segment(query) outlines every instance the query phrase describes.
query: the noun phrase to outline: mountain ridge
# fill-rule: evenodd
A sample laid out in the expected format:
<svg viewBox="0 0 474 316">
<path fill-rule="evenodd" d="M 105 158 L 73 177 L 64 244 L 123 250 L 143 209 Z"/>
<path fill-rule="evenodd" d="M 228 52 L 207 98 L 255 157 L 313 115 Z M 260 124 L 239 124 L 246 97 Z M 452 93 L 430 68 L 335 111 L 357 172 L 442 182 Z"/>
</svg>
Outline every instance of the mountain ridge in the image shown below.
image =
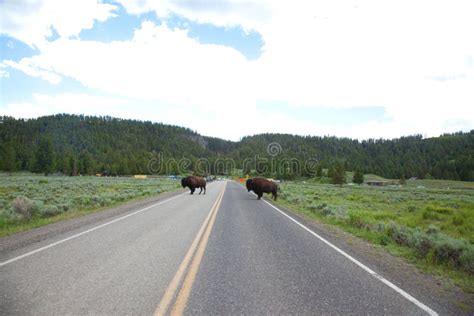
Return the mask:
<svg viewBox="0 0 474 316">
<path fill-rule="evenodd" d="M 108 116 L 93 116 L 62 114 L 58 114 L 32 119 L 17 119 L 5 116 L 1 118 L 0 131 L 0 169 L 8 171 L 27 170 L 39 172 L 37 158 L 41 141 L 46 140 L 50 143 L 54 158 L 54 165 L 51 170 L 71 174 L 76 163 L 77 173 L 92 174 L 108 170 L 113 174 L 149 173 L 146 163 L 158 153 L 168 158 L 188 158 L 193 162 L 200 158 L 214 160 L 220 157 L 232 159 L 237 168 L 242 168 L 244 160 L 259 157 L 267 157 L 276 159 L 293 158 L 303 162 L 309 159 L 316 159 L 324 167 L 329 167 L 336 161 L 343 161 L 347 170 L 359 169 L 367 173 L 373 173 L 389 178 L 397 178 L 403 175 L 407 177 L 411 176 L 474 181 L 474 130 L 443 135 L 436 137 L 424 138 L 420 135 L 406 136 L 394 139 L 370 139 L 361 141 L 345 137 L 325 136 L 304 136 L 280 133 L 267 133 L 245 136 L 238 141 L 227 140 L 216 137 L 204 136 L 188 128 L 175 125 L 136 120 L 115 118 Z M 269 149 L 278 151 L 270 154 Z M 191 166 L 187 171 L 192 172 Z M 273 144 L 274 148 L 268 147 Z"/>
</svg>

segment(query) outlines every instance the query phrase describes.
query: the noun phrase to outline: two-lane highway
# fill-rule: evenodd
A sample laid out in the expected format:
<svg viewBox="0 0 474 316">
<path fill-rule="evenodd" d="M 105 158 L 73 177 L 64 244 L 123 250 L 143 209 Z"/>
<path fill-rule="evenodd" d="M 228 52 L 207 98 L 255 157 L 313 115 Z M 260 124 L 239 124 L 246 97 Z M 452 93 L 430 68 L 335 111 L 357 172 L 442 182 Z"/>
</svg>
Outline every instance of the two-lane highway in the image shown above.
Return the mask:
<svg viewBox="0 0 474 316">
<path fill-rule="evenodd" d="M 212 315 L 235 314 L 335 314 L 412 315 L 435 314 L 432 309 L 384 279 L 371 274 L 365 269 L 265 202 L 257 200 L 236 182 L 214 182 L 208 186 L 206 195 L 182 194 L 93 227 L 88 227 L 1 254 L 0 261 L 0 315 L 122 314 L 157 315 L 173 313 Z"/>
<path fill-rule="evenodd" d="M 0 315 L 18 315 L 33 314 L 37 315 L 92 314 L 129 314 L 152 315 L 164 292 L 221 191 L 225 185 L 224 181 L 209 185 L 206 195 L 191 195 L 187 193 L 128 217 L 0 267 Z M 57 242 L 81 232 L 73 232 L 64 236 L 59 236 L 53 240 L 47 240 L 31 248 L 17 250 L 13 253 L 2 253 L 0 261 L 4 262 L 29 251 Z"/>
</svg>

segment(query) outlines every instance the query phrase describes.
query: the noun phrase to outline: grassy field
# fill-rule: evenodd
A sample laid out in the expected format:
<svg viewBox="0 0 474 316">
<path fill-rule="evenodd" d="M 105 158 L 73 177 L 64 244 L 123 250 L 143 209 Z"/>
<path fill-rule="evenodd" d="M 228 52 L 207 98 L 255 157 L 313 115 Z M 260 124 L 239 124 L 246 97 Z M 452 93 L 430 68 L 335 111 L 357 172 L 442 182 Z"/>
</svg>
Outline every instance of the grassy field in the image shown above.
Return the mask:
<svg viewBox="0 0 474 316">
<path fill-rule="evenodd" d="M 90 176 L 80 177 L 43 176 L 27 174 L 15 174 L 11 176 L 6 174 L 0 174 L 0 237 L 77 216 L 137 198 L 154 195 L 162 192 L 172 190 L 179 187 L 179 181 L 160 178 L 135 179 L 131 177 L 94 177 Z"/>
<path fill-rule="evenodd" d="M 474 183 L 454 181 L 426 180 L 407 181 L 407 185 L 401 186 L 397 185 L 378 187 L 347 185 L 341 187 L 323 183 L 320 181 L 308 180 L 304 181 L 282 183 L 279 203 L 313 219 L 338 226 L 349 232 L 388 249 L 393 254 L 404 256 L 424 270 L 452 280 L 468 292 L 474 292 Z"/>
</svg>

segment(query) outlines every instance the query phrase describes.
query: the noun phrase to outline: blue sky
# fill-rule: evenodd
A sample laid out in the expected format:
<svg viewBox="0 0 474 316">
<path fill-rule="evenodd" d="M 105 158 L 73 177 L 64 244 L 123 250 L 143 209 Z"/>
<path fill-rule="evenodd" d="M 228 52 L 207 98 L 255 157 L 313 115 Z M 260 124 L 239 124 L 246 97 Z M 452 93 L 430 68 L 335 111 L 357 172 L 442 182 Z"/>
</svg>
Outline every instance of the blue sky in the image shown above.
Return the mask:
<svg viewBox="0 0 474 316">
<path fill-rule="evenodd" d="M 219 27 L 208 23 L 198 24 L 176 15 L 163 19 L 158 18 L 154 12 L 149 12 L 138 15 L 129 15 L 119 3 L 114 4 L 118 7 L 114 12 L 118 15 L 103 22 L 95 22 L 92 28 L 82 30 L 78 35 L 79 39 L 85 41 L 96 41 L 105 43 L 115 41 L 127 41 L 133 38 L 134 30 L 139 28 L 143 21 L 152 21 L 158 25 L 164 23 L 173 28 L 186 29 L 190 37 L 195 39 L 204 44 L 213 44 L 229 46 L 237 50 L 249 60 L 257 58 L 261 55 L 262 40 L 258 33 L 254 31 L 247 33 L 239 27 Z M 65 92 L 83 93 L 91 91 L 71 78 L 65 78 L 57 85 L 52 85 L 43 80 L 29 76 L 18 70 L 10 70 L 8 78 L 1 78 L 2 90 L 2 96 L 0 100 L 0 106 L 19 101 L 23 102 L 30 101 L 32 94 L 38 92 L 51 94 Z M 1 60 L 9 59 L 18 62 L 23 58 L 35 56 L 40 52 L 36 47 L 32 47 L 8 35 L 0 35 Z M 52 35 L 47 38 L 48 41 L 53 41 L 59 38 L 53 26 Z M 101 92 L 93 91 L 97 94 Z"/>
<path fill-rule="evenodd" d="M 245 135 L 266 132 L 343 136 L 362 139 L 420 134 L 431 136 L 474 128 L 474 44 L 474 23 L 467 12 L 474 7 L 469 1 L 431 3 L 423 1 L 414 5 L 407 1 L 391 1 L 385 6 L 366 0 L 329 3 L 298 2 L 293 5 L 271 1 L 256 1 L 251 4 L 233 0 L 227 0 L 216 3 L 167 0 L 158 2 L 145 0 L 109 2 L 40 0 L 33 6 L 25 2 L 1 2 L 0 10 L 0 114 L 28 118 L 57 113 L 78 113 L 150 120 L 189 127 L 203 134 L 236 140 Z M 419 23 L 420 14 L 424 15 L 424 24 Z M 430 5 L 432 11 L 426 12 L 426 5 Z M 440 25 L 439 18 L 447 22 Z"/>
</svg>

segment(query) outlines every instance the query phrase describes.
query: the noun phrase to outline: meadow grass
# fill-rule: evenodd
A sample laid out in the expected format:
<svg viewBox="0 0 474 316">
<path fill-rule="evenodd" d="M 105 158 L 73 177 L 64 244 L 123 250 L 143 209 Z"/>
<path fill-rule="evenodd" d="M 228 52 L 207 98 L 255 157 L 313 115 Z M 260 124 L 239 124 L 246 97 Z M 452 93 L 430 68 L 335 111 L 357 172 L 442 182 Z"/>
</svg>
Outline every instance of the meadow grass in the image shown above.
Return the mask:
<svg viewBox="0 0 474 316">
<path fill-rule="evenodd" d="M 456 181 L 424 180 L 407 181 L 407 185 L 401 186 L 397 185 L 378 187 L 351 185 L 336 186 L 323 183 L 326 181 L 307 180 L 305 181 L 285 182 L 280 185 L 279 203 L 308 217 L 326 223 L 336 225 L 353 234 L 387 249 L 391 253 L 404 257 L 426 271 L 452 280 L 468 292 L 474 293 L 474 183 Z"/>
<path fill-rule="evenodd" d="M 104 177 L 84 176 L 80 177 L 46 176 L 27 174 L 0 174 L 0 236 L 4 236 L 88 213 L 99 210 L 132 200 L 158 194 L 162 192 L 173 190 L 179 187 L 178 181 L 159 177 L 153 177 L 145 179 L 135 179 L 131 177 Z"/>
</svg>

